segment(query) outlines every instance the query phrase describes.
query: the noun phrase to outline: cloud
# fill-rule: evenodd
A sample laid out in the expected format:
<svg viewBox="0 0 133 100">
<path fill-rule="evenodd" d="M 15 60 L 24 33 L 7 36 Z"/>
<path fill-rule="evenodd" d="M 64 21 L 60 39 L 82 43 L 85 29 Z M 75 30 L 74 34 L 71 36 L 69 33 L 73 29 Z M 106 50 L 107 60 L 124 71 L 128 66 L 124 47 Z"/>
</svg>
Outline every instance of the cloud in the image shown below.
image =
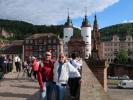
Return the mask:
<svg viewBox="0 0 133 100">
<path fill-rule="evenodd" d="M 121 22 L 123 23 L 133 23 L 133 20 L 125 20 L 123 21 Z"/>
<path fill-rule="evenodd" d="M 70 15 L 74 20 L 74 18 L 78 18 L 83 16 L 85 11 L 84 10 L 85 7 L 87 7 L 87 14 L 90 15 L 93 13 L 102 11 L 106 8 L 118 2 L 120 0 L 0 0 L 0 18 L 7 19 L 17 20 L 21 20 L 33 23 L 34 24 L 48 24 L 46 25 L 53 24 L 57 24 L 65 19 L 66 19 L 67 15 L 67 8 L 71 9 L 70 10 Z"/>
</svg>

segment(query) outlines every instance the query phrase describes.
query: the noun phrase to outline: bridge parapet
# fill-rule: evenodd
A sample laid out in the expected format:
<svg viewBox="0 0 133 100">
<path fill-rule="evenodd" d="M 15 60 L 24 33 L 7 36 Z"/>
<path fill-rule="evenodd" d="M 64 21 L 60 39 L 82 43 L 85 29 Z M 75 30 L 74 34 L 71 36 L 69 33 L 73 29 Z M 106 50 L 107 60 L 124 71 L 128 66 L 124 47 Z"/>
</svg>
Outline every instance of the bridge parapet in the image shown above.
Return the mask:
<svg viewBox="0 0 133 100">
<path fill-rule="evenodd" d="M 100 83 L 95 76 L 86 63 L 87 62 L 83 62 L 82 73 L 82 79 L 83 81 L 81 85 L 80 94 L 80 100 L 112 100 L 108 94 L 104 91 L 104 89 Z"/>
</svg>

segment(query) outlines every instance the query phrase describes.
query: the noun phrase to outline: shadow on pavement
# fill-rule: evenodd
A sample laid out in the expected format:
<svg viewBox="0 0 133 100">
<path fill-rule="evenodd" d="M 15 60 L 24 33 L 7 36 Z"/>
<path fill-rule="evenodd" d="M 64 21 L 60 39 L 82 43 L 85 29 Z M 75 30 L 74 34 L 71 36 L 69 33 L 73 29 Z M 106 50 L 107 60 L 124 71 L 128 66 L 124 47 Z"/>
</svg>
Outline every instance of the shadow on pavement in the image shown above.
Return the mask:
<svg viewBox="0 0 133 100">
<path fill-rule="evenodd" d="M 12 87 L 24 88 L 29 89 L 39 89 L 39 87 L 32 86 L 20 85 L 9 85 Z"/>
<path fill-rule="evenodd" d="M 30 96 L 30 97 L 25 100 L 39 100 L 39 89 L 35 94 L 31 95 Z"/>
<path fill-rule="evenodd" d="M 5 97 L 16 97 L 25 98 L 29 98 L 31 96 L 28 94 L 17 94 L 9 92 L 4 92 L 6 93 L 0 93 L 0 96 Z"/>
<path fill-rule="evenodd" d="M 0 97 L 16 97 L 17 99 L 16 100 L 19 98 L 26 98 L 26 100 L 38 100 L 39 96 L 39 91 L 37 92 L 33 95 L 27 94 L 17 94 L 9 92 L 1 93 L 0 92 Z"/>
</svg>

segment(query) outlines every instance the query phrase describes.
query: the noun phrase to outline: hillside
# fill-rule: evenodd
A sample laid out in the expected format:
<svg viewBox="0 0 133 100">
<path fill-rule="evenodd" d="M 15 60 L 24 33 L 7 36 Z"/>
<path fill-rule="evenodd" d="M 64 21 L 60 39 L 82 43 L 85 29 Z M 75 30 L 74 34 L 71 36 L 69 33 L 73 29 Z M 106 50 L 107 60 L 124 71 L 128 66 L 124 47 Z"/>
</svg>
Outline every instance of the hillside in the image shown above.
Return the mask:
<svg viewBox="0 0 133 100">
<path fill-rule="evenodd" d="M 100 29 L 101 37 L 102 40 L 110 40 L 111 39 L 113 35 L 118 35 L 119 36 L 121 40 L 125 38 L 125 36 L 127 33 L 133 36 L 133 23 L 122 23 L 124 24 L 120 24 L 114 25 Z"/>
<path fill-rule="evenodd" d="M 55 34 L 60 35 L 60 37 L 63 37 L 63 25 L 53 25 L 49 26 L 43 25 L 33 25 L 33 24 L 22 21 L 8 20 L 2 20 L 1 18 L 0 23 L 0 28 L 3 28 L 8 32 L 14 33 L 14 37 L 8 39 L 23 39 L 28 36 L 35 33 L 51 33 L 51 32 Z M 74 28 L 74 32 L 79 32 L 81 31 L 77 28 Z M 2 36 L 1 38 L 3 38 Z"/>
<path fill-rule="evenodd" d="M 3 28 L 8 32 L 14 33 L 14 37 L 10 38 L 7 39 L 23 39 L 28 36 L 35 33 L 47 33 L 51 32 L 56 34 L 59 35 L 61 36 L 59 37 L 63 37 L 63 25 L 53 25 L 49 26 L 43 25 L 33 25 L 33 24 L 22 21 L 8 20 L 4 20 L 0 19 L 0 28 Z M 129 34 L 133 36 L 133 23 L 122 23 L 124 24 L 120 24 L 114 25 L 100 29 L 101 37 L 102 41 L 111 40 L 113 35 L 115 34 L 121 37 L 120 38 L 120 39 L 124 39 L 126 34 L 128 33 Z M 74 28 L 74 33 L 80 33 L 80 29 L 76 28 Z M 0 37 L 0 38 L 4 38 L 2 37 Z"/>
</svg>

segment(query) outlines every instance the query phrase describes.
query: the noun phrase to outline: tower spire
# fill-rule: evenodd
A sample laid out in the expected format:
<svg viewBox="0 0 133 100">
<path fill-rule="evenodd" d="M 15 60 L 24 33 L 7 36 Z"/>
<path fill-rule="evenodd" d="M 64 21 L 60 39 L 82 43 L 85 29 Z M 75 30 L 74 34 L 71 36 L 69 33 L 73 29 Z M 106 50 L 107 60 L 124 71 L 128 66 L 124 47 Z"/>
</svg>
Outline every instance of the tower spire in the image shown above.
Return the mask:
<svg viewBox="0 0 133 100">
<path fill-rule="evenodd" d="M 69 15 L 69 8 L 67 8 L 68 12 L 68 18 L 70 18 Z"/>
<path fill-rule="evenodd" d="M 94 20 L 93 30 L 98 31 L 99 27 L 98 26 L 97 17 L 95 13 Z"/>
<path fill-rule="evenodd" d="M 85 7 L 85 16 L 83 20 L 81 28 L 82 27 L 91 27 L 91 25 L 89 23 L 87 16 L 87 7 Z"/>
<path fill-rule="evenodd" d="M 65 27 L 73 27 L 72 20 L 70 19 L 69 12 L 69 8 L 67 8 L 68 14 L 67 21 L 64 26 Z"/>
<path fill-rule="evenodd" d="M 96 45 L 99 45 L 100 43 L 100 34 L 98 24 L 97 17 L 95 13 L 94 19 L 93 28 L 92 41 L 92 42 L 94 45 L 95 43 L 94 44 L 93 42 L 96 42 L 96 43 Z M 97 48 L 98 48 L 99 47 L 97 47 Z"/>
<path fill-rule="evenodd" d="M 87 16 L 87 7 L 85 7 L 85 16 Z"/>
</svg>

